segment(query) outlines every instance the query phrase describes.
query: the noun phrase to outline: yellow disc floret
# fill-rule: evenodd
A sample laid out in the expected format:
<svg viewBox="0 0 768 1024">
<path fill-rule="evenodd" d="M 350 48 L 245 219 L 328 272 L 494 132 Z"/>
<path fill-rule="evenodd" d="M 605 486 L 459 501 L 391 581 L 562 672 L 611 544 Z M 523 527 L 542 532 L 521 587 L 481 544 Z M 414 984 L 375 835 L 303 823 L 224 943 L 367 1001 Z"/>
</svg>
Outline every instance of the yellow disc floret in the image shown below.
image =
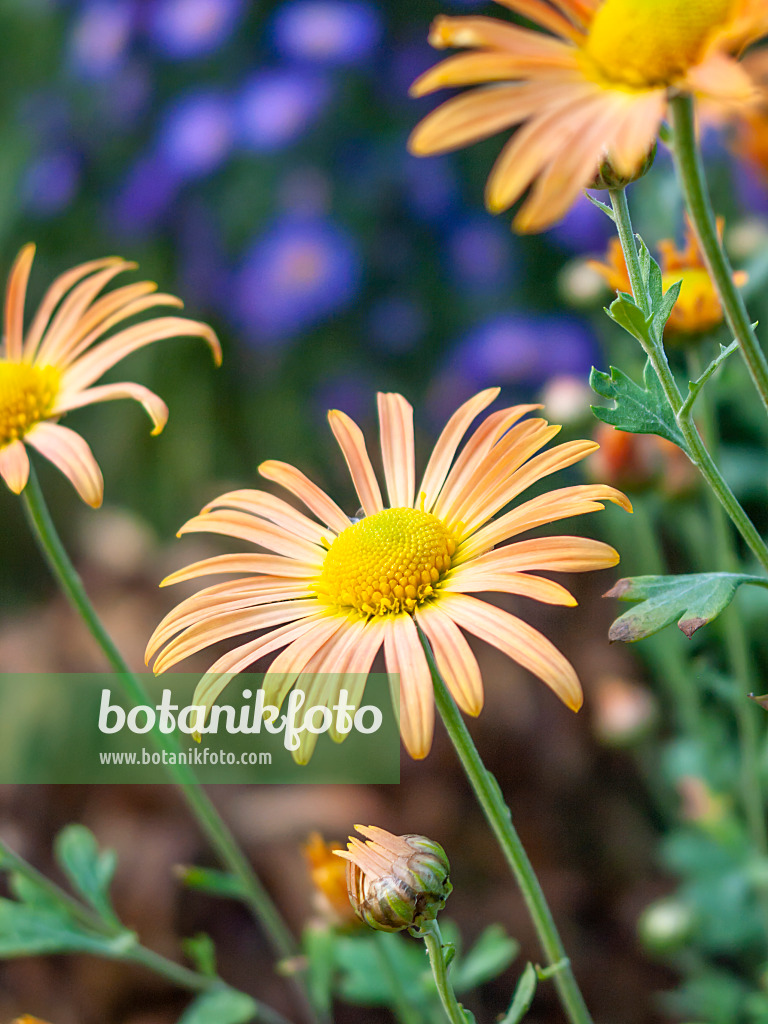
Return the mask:
<svg viewBox="0 0 768 1024">
<path fill-rule="evenodd" d="M 0 360 L 0 448 L 23 437 L 35 424 L 48 417 L 58 392 L 60 381 L 60 371 L 52 366 L 35 366 L 28 363 Z"/>
<path fill-rule="evenodd" d="M 606 0 L 597 12 L 591 25 L 585 51 L 598 74 L 612 83 L 625 85 L 630 88 L 648 88 L 672 85 L 702 58 L 707 43 L 714 32 L 729 21 L 735 0 Z"/>
<path fill-rule="evenodd" d="M 320 596 L 342 609 L 355 610 L 364 616 L 395 614 L 412 611 L 434 593 L 436 585 L 449 568 L 457 544 L 443 522 L 431 514 L 414 508 L 393 508 L 371 515 L 342 531 L 329 548 L 318 588 Z"/>
</svg>

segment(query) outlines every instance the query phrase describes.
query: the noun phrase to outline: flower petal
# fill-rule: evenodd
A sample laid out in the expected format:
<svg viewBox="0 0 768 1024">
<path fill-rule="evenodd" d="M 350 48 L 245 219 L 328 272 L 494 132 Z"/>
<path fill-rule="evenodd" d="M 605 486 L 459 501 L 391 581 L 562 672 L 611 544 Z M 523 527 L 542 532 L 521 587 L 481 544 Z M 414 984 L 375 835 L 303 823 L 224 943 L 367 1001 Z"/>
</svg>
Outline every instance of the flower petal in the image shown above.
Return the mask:
<svg viewBox="0 0 768 1024">
<path fill-rule="evenodd" d="M 497 648 L 546 683 L 571 710 L 578 711 L 583 701 L 581 686 L 573 668 L 564 656 L 538 631 L 523 621 L 503 610 L 467 595 L 445 593 L 440 605 L 458 626 Z"/>
<path fill-rule="evenodd" d="M 381 446 L 385 478 L 390 508 L 413 507 L 415 482 L 415 461 L 413 415 L 413 408 L 400 394 L 378 393 L 378 407 L 380 423 Z"/>
<path fill-rule="evenodd" d="M 270 460 L 262 463 L 258 468 L 260 475 L 282 486 L 302 501 L 318 519 L 336 532 L 339 533 L 351 525 L 350 519 L 331 498 L 299 470 L 291 465 L 282 462 Z"/>
<path fill-rule="evenodd" d="M 477 557 L 467 564 L 467 568 L 479 571 L 512 571 L 539 570 L 581 572 L 613 567 L 619 562 L 619 556 L 615 549 L 601 541 L 575 536 L 553 536 L 536 538 L 504 545 Z"/>
<path fill-rule="evenodd" d="M 383 510 L 383 504 L 379 487 L 367 451 L 362 431 L 352 419 L 339 410 L 331 410 L 328 415 L 330 425 L 347 463 L 354 486 L 366 516 Z"/>
<path fill-rule="evenodd" d="M 303 562 L 308 575 L 313 575 L 322 564 L 327 551 L 318 544 L 312 544 L 294 535 L 287 535 L 284 530 L 270 522 L 257 516 L 226 509 L 218 509 L 213 511 L 202 513 L 186 522 L 178 532 L 178 536 L 188 533 L 211 532 L 242 539 L 271 551 Z"/>
<path fill-rule="evenodd" d="M 442 612 L 439 603 L 424 605 L 417 610 L 416 621 L 423 630 L 432 648 L 437 666 L 448 688 L 460 709 L 470 715 L 477 716 L 482 709 L 484 700 L 482 677 L 477 661 L 465 637 L 450 617 Z"/>
<path fill-rule="evenodd" d="M 584 41 L 584 34 L 569 21 L 542 0 L 497 0 L 495 1 L 515 13 L 533 21 L 557 35 L 579 44 Z"/>
<path fill-rule="evenodd" d="M 62 377 L 62 388 L 75 390 L 87 387 L 118 362 L 137 349 L 164 339 L 189 336 L 200 337 L 207 342 L 213 353 L 217 364 L 221 362 L 221 348 L 215 332 L 207 324 L 179 317 L 159 317 L 124 329 L 86 353 L 67 368 Z"/>
<path fill-rule="evenodd" d="M 384 647 L 387 670 L 391 675 L 399 676 L 400 703 L 399 708 L 401 737 L 408 753 L 415 759 L 423 759 L 428 754 L 431 747 L 434 728 L 434 702 L 431 675 L 415 624 L 410 615 L 404 614 L 385 619 Z"/>
<path fill-rule="evenodd" d="M 24 310 L 28 279 L 35 253 L 35 245 L 30 243 L 24 246 L 17 255 L 9 275 L 6 288 L 4 316 L 4 358 L 13 361 L 21 360 L 23 347 Z"/>
<path fill-rule="evenodd" d="M 496 570 L 470 565 L 462 567 L 449 577 L 441 587 L 441 592 L 470 593 L 497 592 L 527 597 L 547 604 L 572 607 L 577 605 L 577 601 L 569 591 L 554 581 L 527 573 L 497 568 Z"/>
<path fill-rule="evenodd" d="M 235 572 L 245 572 L 262 573 L 279 577 L 289 577 L 297 579 L 306 579 L 309 567 L 303 562 L 281 556 L 261 554 L 241 554 L 237 553 L 210 557 L 191 564 L 176 571 L 161 581 L 160 586 L 163 587 L 207 575 Z"/>
<path fill-rule="evenodd" d="M 497 398 L 501 389 L 497 387 L 485 390 L 476 395 L 463 404 L 449 419 L 433 449 L 420 486 L 417 504 L 423 503 L 424 510 L 430 511 L 444 482 L 459 444 L 475 417 Z"/>
<path fill-rule="evenodd" d="M 103 477 L 87 442 L 73 430 L 51 422 L 39 422 L 26 434 L 26 441 L 52 462 L 71 482 L 79 495 L 86 503 L 95 508 L 100 507 L 103 497 Z"/>
<path fill-rule="evenodd" d="M 280 706 L 291 688 L 310 663 L 314 655 L 333 637 L 346 626 L 347 618 L 341 614 L 332 614 L 317 622 L 315 628 L 295 640 L 276 657 L 269 667 L 263 681 L 263 687 L 265 694 L 265 701 Z"/>
<path fill-rule="evenodd" d="M 160 397 L 144 386 L 130 382 L 103 385 L 68 394 L 63 393 L 57 399 L 51 415 L 59 415 L 77 408 L 108 401 L 126 398 L 139 402 L 148 414 L 153 424 L 152 436 L 161 433 L 168 419 L 168 407 Z"/>
<path fill-rule="evenodd" d="M 204 507 L 201 513 L 205 514 L 216 508 L 226 508 L 243 511 L 268 520 L 286 531 L 315 545 L 321 544 L 323 538 L 327 531 L 281 499 L 266 492 L 249 489 L 243 489 L 222 495 Z"/>
<path fill-rule="evenodd" d="M 16 440 L 0 448 L 0 474 L 8 487 L 14 494 L 20 494 L 26 486 L 29 475 L 29 459 L 23 442 Z"/>
</svg>

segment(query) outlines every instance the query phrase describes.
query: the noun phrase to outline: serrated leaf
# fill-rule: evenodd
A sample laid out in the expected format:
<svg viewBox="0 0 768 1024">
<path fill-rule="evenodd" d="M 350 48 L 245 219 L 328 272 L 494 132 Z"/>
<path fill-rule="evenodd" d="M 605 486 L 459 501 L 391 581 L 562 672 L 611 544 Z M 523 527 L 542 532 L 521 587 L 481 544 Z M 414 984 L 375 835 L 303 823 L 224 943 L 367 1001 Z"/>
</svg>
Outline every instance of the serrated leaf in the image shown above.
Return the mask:
<svg viewBox="0 0 768 1024">
<path fill-rule="evenodd" d="M 201 932 L 183 939 L 181 944 L 185 954 L 192 962 L 198 972 L 209 977 L 215 977 L 217 973 L 215 944 L 208 933 Z"/>
<path fill-rule="evenodd" d="M 648 343 L 648 326 L 645 315 L 629 294 L 621 292 L 607 310 L 608 315 L 620 326 L 643 344 Z"/>
<path fill-rule="evenodd" d="M 501 1020 L 499 1024 L 519 1024 L 532 1005 L 538 982 L 536 970 L 533 964 L 528 962 L 517 984 L 512 1002 L 507 1013 Z"/>
<path fill-rule="evenodd" d="M 664 394 L 663 389 L 649 360 L 644 369 L 643 386 L 639 385 L 616 367 L 610 367 L 610 375 L 593 368 L 590 377 L 590 385 L 600 397 L 613 400 L 615 405 L 611 408 L 592 406 L 593 413 L 600 420 L 626 432 L 658 435 L 667 439 L 687 452 L 685 440 Z"/>
<path fill-rule="evenodd" d="M 109 890 L 116 866 L 116 854 L 111 850 L 101 851 L 96 838 L 90 830 L 80 824 L 72 824 L 65 827 L 57 836 L 54 843 L 54 851 L 57 861 L 76 891 L 103 917 L 111 922 L 116 920 L 109 895 Z"/>
<path fill-rule="evenodd" d="M 221 898 L 241 900 L 246 897 L 241 882 L 234 876 L 221 870 L 191 866 L 181 865 L 176 868 L 176 875 L 186 887 Z"/>
<path fill-rule="evenodd" d="M 672 576 L 644 576 L 622 579 L 604 596 L 626 601 L 638 601 L 638 605 L 618 618 L 609 629 L 609 641 L 634 642 L 654 634 L 676 620 L 680 629 L 689 637 L 720 614 L 731 602 L 739 586 L 746 584 L 768 587 L 768 580 L 743 574 L 723 573 L 703 573 Z"/>
<path fill-rule="evenodd" d="M 10 872 L 8 878 L 8 885 L 11 893 L 19 902 L 29 906 L 45 908 L 61 912 L 61 903 L 46 889 L 27 876 L 19 872 Z"/>
<path fill-rule="evenodd" d="M 610 207 L 593 196 L 588 192 L 584 192 L 586 197 L 593 205 L 599 209 L 609 217 L 609 219 L 615 223 L 615 216 L 613 211 Z"/>
<path fill-rule="evenodd" d="M 454 987 L 457 992 L 469 991 L 501 974 L 512 962 L 519 953 L 519 943 L 507 935 L 503 927 L 498 924 L 492 924 L 483 931 L 471 949 L 454 965 L 451 976 Z"/>
<path fill-rule="evenodd" d="M 229 989 L 221 989 L 206 993 L 196 999 L 187 1009 L 177 1024 L 245 1024 L 258 1018 L 258 1003 L 246 994 Z"/>
<path fill-rule="evenodd" d="M 2 898 L 0 902 L 0 958 L 9 958 L 57 953 L 85 952 L 109 958 L 117 957 L 128 951 L 137 942 L 133 933 L 125 931 L 115 935 L 103 936 L 83 928 L 63 911 L 59 912 L 38 906 L 29 906 Z"/>
<path fill-rule="evenodd" d="M 674 306 L 679 296 L 682 282 L 679 281 L 672 284 L 665 294 L 660 295 L 658 301 L 654 303 L 653 307 L 652 321 L 660 337 L 672 312 Z"/>
</svg>

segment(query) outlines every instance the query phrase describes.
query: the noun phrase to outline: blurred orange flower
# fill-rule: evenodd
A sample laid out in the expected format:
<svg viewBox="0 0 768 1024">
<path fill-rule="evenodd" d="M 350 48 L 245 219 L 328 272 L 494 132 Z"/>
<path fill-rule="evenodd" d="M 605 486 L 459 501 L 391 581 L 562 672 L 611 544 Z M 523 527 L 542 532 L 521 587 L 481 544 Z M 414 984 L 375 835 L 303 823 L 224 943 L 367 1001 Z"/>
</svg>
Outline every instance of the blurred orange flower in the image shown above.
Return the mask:
<svg viewBox="0 0 768 1024">
<path fill-rule="evenodd" d="M 768 5 L 759 0 L 495 0 L 515 14 L 538 24 L 542 32 L 484 17 L 437 17 L 429 38 L 435 48 L 466 48 L 471 53 L 452 56 L 421 76 L 411 88 L 416 97 L 447 87 L 481 86 L 443 103 L 417 126 L 409 141 L 412 153 L 425 155 L 457 149 L 518 125 L 522 126 L 503 150 L 488 178 L 485 201 L 491 212 L 509 209 L 529 186 L 534 186 L 513 223 L 519 231 L 541 231 L 561 218 L 607 160 L 619 176 L 632 179 L 652 148 L 666 113 L 669 90 L 688 92 L 725 109 L 742 108 L 754 99 L 752 78 L 732 56 L 768 31 Z"/>
</svg>

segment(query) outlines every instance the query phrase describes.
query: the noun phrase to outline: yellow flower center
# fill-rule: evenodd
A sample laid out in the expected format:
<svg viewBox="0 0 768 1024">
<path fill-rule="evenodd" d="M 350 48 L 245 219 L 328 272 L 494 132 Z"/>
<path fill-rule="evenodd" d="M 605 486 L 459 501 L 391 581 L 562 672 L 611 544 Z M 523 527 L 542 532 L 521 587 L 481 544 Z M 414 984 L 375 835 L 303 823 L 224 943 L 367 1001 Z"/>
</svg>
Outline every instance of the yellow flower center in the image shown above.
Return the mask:
<svg viewBox="0 0 768 1024">
<path fill-rule="evenodd" d="M 365 616 L 393 614 L 410 612 L 434 593 L 436 584 L 449 568 L 457 544 L 444 524 L 435 515 L 413 508 L 393 508 L 369 516 L 344 530 L 332 543 L 326 557 L 318 590 L 327 600 L 343 609 L 354 609 Z"/>
<path fill-rule="evenodd" d="M 663 275 L 662 282 L 665 291 L 676 281 L 682 281 L 680 294 L 667 324 L 667 331 L 674 333 L 697 333 L 709 330 L 719 325 L 723 318 L 722 308 L 713 283 L 705 268 L 695 268 L 677 270 Z"/>
<path fill-rule="evenodd" d="M 600 75 L 611 82 L 634 88 L 645 88 L 671 85 L 701 59 L 706 44 L 712 32 L 728 22 L 735 0 L 606 0 L 594 17 L 584 50 Z"/>
<path fill-rule="evenodd" d="M 29 364 L 0 359 L 0 448 L 22 437 L 37 423 L 49 414 L 59 389 L 60 373 L 54 366 L 37 367 Z"/>
</svg>

